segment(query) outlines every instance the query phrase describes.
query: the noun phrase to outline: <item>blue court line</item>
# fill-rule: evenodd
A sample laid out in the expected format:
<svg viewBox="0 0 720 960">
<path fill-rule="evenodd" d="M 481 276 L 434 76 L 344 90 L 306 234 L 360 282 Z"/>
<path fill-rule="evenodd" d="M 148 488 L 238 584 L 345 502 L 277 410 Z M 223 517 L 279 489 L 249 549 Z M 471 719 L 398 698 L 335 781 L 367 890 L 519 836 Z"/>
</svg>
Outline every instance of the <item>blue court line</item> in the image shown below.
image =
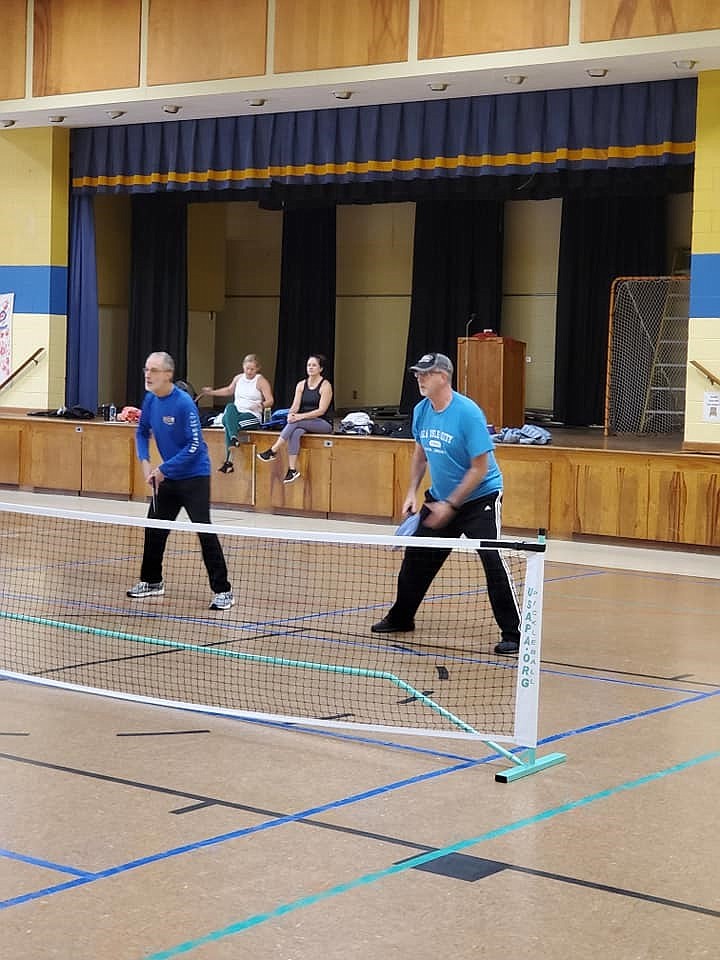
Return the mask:
<svg viewBox="0 0 720 960">
<path fill-rule="evenodd" d="M 252 915 L 245 919 L 176 946 L 146 956 L 143 960 L 167 960 L 205 945 L 216 942 L 262 924 L 356 889 L 371 884 L 484 842 L 496 839 L 608 798 L 623 792 L 640 787 L 707 762 L 720 758 L 720 751 L 714 751 L 644 776 L 557 806 L 486 832 L 478 836 L 460 841 L 437 850 L 422 854 L 378 871 L 371 872 L 323 891 L 296 899 L 266 912 Z"/>
<path fill-rule="evenodd" d="M 538 746 L 551 744 L 570 737 L 599 730 L 627 722 L 648 717 L 715 697 L 720 695 L 720 689 L 701 693 L 691 697 L 681 700 L 625 715 L 609 720 L 601 721 L 582 727 L 548 736 L 538 741 Z"/>
<path fill-rule="evenodd" d="M 472 758 L 455 765 L 397 781 L 315 807 L 269 820 L 256 825 L 197 841 L 93 873 L 79 873 L 79 879 L 55 885 L 5 900 L 0 902 L 0 910 L 38 899 L 82 885 L 113 876 L 159 861 L 298 821 L 419 783 L 502 759 L 499 755 L 493 754 L 480 758 Z M 606 721 L 602 721 L 580 728 L 552 735 L 539 741 L 538 746 L 630 721 L 720 695 L 720 690 L 670 704 Z M 306 732 L 316 733 L 311 728 Z"/>
<path fill-rule="evenodd" d="M 65 865 L 59 864 L 39 858 L 14 852 L 6 849 L 0 848 L 0 857 L 30 864 L 31 865 L 45 868 L 62 873 L 67 873 L 73 876 L 84 878 L 91 878 L 95 875 L 89 872 Z"/>
</svg>

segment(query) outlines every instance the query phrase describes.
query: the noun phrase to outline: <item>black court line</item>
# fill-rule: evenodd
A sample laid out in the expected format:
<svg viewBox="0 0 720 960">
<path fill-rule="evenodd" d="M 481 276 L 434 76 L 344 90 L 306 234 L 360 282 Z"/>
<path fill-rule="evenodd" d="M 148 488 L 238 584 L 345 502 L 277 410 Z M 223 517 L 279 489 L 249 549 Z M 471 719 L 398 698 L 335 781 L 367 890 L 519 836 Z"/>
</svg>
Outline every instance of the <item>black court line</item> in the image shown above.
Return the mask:
<svg viewBox="0 0 720 960">
<path fill-rule="evenodd" d="M 584 665 L 579 663 L 547 660 L 543 659 L 541 662 L 544 667 L 559 667 L 591 673 L 600 673 L 637 678 L 650 681 L 654 680 L 666 682 L 679 682 L 686 679 L 690 679 L 694 685 L 718 689 L 720 685 L 718 682 L 695 680 L 692 674 L 676 676 L 657 675 L 648 673 L 643 673 L 611 668 L 613 667 Z"/>
<path fill-rule="evenodd" d="M 712 917 L 720 918 L 720 911 L 708 908 L 695 904 L 675 900 L 612 885 L 608 885 L 565 875 L 514 865 L 507 865 L 509 870 L 574 885 L 593 890 L 617 895 L 682 910 L 693 912 Z"/>
<path fill-rule="evenodd" d="M 639 891 L 547 871 L 478 858 L 458 853 L 453 853 L 428 864 L 422 864 L 413 868 L 468 882 L 474 882 L 504 870 L 521 873 L 611 894 L 713 917 L 720 917 L 720 911 Z M 174 815 L 214 806 L 236 809 L 276 819 L 288 816 L 288 814 L 158 786 L 11 755 L 0 754 L 1 758 L 102 781 L 115 783 L 173 796 L 196 800 L 196 803 L 171 811 Z M 410 840 L 309 818 L 300 818 L 294 822 L 321 829 L 426 853 L 434 852 L 440 848 Z"/>
<path fill-rule="evenodd" d="M 134 732 L 119 732 L 115 734 L 118 737 L 144 737 L 167 736 L 180 736 L 196 734 L 208 734 L 212 731 L 208 729 L 192 729 L 194 730 L 160 731 Z"/>
</svg>

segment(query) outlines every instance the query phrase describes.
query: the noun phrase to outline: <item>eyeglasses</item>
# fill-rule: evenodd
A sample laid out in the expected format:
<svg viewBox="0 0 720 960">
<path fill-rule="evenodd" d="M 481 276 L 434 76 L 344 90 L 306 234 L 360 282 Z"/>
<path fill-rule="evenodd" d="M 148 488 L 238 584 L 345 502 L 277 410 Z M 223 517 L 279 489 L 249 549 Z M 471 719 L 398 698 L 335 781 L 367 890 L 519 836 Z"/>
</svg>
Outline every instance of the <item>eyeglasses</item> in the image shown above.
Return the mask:
<svg viewBox="0 0 720 960">
<path fill-rule="evenodd" d="M 153 367 L 149 368 L 144 366 L 141 371 L 146 374 L 148 373 L 153 374 L 163 372 L 169 372 L 169 368 L 161 368 Z"/>
</svg>

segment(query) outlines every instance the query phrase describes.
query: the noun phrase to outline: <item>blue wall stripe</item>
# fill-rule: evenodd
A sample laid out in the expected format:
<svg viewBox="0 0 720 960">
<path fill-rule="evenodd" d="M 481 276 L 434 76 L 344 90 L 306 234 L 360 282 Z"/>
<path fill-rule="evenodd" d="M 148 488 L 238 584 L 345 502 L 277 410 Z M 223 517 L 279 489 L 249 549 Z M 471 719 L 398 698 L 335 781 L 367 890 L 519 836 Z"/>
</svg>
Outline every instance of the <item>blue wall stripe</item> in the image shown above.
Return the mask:
<svg viewBox="0 0 720 960">
<path fill-rule="evenodd" d="M 14 313 L 48 315 L 46 314 L 67 315 L 67 296 L 68 268 L 63 266 L 50 266 L 36 265 L 32 266 L 0 265 L 0 293 L 15 293 Z"/>
<path fill-rule="evenodd" d="M 684 771 L 700 764 L 720 758 L 720 751 L 714 751 L 632 780 L 600 791 L 496 828 L 485 833 L 406 860 L 381 870 L 366 874 L 323 891 L 281 905 L 272 910 L 252 916 L 171 948 L 146 956 L 145 960 L 168 960 L 197 948 L 243 932 L 253 927 L 350 891 L 379 881 L 476 845 L 537 824 L 623 792 L 654 782 L 673 774 Z"/>
<path fill-rule="evenodd" d="M 690 318 L 720 318 L 720 253 L 693 254 L 691 258 L 690 310 Z"/>
</svg>

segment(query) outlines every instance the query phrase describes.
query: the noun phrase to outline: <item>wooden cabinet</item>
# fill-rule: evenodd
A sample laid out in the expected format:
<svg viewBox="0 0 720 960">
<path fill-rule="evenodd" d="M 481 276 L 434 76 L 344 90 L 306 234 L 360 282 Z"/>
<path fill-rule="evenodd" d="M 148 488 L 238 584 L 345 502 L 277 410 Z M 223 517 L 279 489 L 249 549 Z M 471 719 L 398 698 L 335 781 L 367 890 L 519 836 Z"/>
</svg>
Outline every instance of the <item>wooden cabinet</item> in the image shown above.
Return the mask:
<svg viewBox="0 0 720 960">
<path fill-rule="evenodd" d="M 499 431 L 502 427 L 521 427 L 525 422 L 525 343 L 506 337 L 482 335 L 477 337 L 458 338 L 458 360 L 455 380 L 458 390 L 475 401 L 484 410 L 488 423 Z"/>
<path fill-rule="evenodd" d="M 503 527 L 507 530 L 526 533 L 545 528 L 551 537 L 595 536 L 714 547 L 720 547 L 720 457 L 677 453 L 653 453 L 546 446 L 498 445 L 495 452 L 504 477 Z M 407 488 L 414 443 L 405 439 L 307 434 L 302 441 L 299 460 L 301 478 L 289 485 L 282 482 L 288 465 L 285 451 L 269 464 L 258 462 L 256 452 L 267 448 L 277 434 L 261 431 L 249 432 L 247 440 L 232 452 L 236 470 L 231 474 L 217 473 L 224 459 L 223 431 L 205 430 L 212 465 L 211 500 L 213 505 L 272 513 L 345 519 L 373 519 L 389 523 L 398 522 Z M 88 421 L 47 420 L 0 414 L 0 484 L 43 490 L 123 496 L 145 501 L 150 494 L 135 454 L 135 430 L 129 425 Z M 159 456 L 151 440 L 151 463 L 158 464 Z M 427 476 L 420 487 L 419 498 L 428 484 Z"/>
</svg>

